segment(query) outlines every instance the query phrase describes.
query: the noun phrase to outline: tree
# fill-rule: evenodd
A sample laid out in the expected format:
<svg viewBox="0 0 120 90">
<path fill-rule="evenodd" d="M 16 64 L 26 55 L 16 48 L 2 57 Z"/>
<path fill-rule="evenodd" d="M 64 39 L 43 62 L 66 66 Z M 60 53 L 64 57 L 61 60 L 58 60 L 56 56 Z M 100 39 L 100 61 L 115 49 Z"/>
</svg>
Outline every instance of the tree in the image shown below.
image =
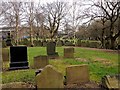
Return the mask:
<svg viewBox="0 0 120 90">
<path fill-rule="evenodd" d="M 61 21 L 63 18 L 63 16 L 64 18 L 67 12 L 66 9 L 67 11 L 66 6 L 67 4 L 65 2 L 61 2 L 57 1 L 58 2 L 48 3 L 42 7 L 46 17 L 46 25 L 48 29 L 50 32 L 50 38 L 53 39 L 53 38 L 57 33 L 61 23 Z"/>
<path fill-rule="evenodd" d="M 2 23 L 6 24 L 6 25 L 11 27 L 15 27 L 15 41 L 16 45 L 18 45 L 18 41 L 19 37 L 18 36 L 18 32 L 21 20 L 20 17 L 21 16 L 23 12 L 22 11 L 23 8 L 21 7 L 23 6 L 22 3 L 23 2 L 3 2 L 2 5 L 3 9 L 2 7 L 3 13 L 3 22 Z"/>
<path fill-rule="evenodd" d="M 120 5 L 119 7 L 120 2 L 118 1 L 119 2 L 104 0 L 105 1 L 101 1 L 103 0 L 99 1 L 96 3 L 94 3 L 94 7 L 95 5 L 97 9 L 98 7 L 100 11 L 104 13 L 105 14 L 96 14 L 98 15 L 94 14 L 95 15 L 97 15 L 95 17 L 105 18 L 106 20 L 110 22 L 109 30 L 108 34 L 109 32 L 109 36 L 108 36 L 104 39 L 110 39 L 110 47 L 111 49 L 115 49 L 115 43 L 116 39 L 120 36 L 120 30 L 118 29 L 116 33 L 116 31 L 114 27 L 115 27 L 115 22 L 116 22 L 119 17 L 120 19 Z"/>
<path fill-rule="evenodd" d="M 28 32 L 30 36 L 30 42 L 32 47 L 33 45 L 33 29 L 35 16 L 35 5 L 34 4 L 36 3 L 32 2 L 26 2 L 25 4 L 25 8 L 26 16 L 25 14 L 26 18 L 25 16 L 27 23 L 28 27 L 29 25 L 30 31 Z"/>
<path fill-rule="evenodd" d="M 35 11 L 35 25 L 36 23 L 35 27 L 36 25 L 36 30 L 34 30 L 35 35 L 37 39 L 40 38 L 44 38 L 46 36 L 45 33 L 45 29 L 44 22 L 45 24 L 45 19 L 44 10 L 43 12 L 40 4 L 40 3 L 36 6 Z"/>
</svg>

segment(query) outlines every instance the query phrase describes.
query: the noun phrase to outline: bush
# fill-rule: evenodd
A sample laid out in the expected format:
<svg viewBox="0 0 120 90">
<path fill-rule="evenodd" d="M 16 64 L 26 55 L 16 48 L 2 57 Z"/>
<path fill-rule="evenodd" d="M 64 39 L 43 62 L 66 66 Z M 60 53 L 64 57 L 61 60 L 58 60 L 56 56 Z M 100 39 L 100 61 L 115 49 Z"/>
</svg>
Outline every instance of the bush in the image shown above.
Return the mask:
<svg viewBox="0 0 120 90">
<path fill-rule="evenodd" d="M 76 46 L 81 46 L 81 39 L 78 39 L 75 45 Z"/>
<path fill-rule="evenodd" d="M 76 43 L 76 46 L 86 47 L 95 48 L 100 48 L 101 46 L 100 42 L 98 41 L 94 41 L 82 40 L 78 39 Z"/>
<path fill-rule="evenodd" d="M 35 46 L 42 46 L 42 42 L 39 40 L 35 40 L 33 41 L 34 45 Z"/>
<path fill-rule="evenodd" d="M 74 44 L 73 43 L 69 41 L 70 42 L 65 42 L 64 45 L 67 46 L 74 46 Z"/>
<path fill-rule="evenodd" d="M 89 43 L 89 47 L 92 48 L 100 48 L 101 47 L 100 42 L 96 41 L 90 41 Z"/>
<path fill-rule="evenodd" d="M 18 43 L 21 45 L 31 46 L 31 44 L 29 40 L 25 38 L 26 39 L 24 39 L 20 42 Z"/>
<path fill-rule="evenodd" d="M 58 46 L 63 46 L 63 41 L 62 40 L 58 40 L 56 44 Z"/>
</svg>

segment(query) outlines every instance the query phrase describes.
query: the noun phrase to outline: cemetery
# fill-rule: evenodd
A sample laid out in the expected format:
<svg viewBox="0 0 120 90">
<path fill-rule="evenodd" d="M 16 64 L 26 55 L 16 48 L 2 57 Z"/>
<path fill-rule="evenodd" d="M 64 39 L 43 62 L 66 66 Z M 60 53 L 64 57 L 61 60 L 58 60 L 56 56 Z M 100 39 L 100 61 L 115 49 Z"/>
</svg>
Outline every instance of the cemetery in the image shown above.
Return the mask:
<svg viewBox="0 0 120 90">
<path fill-rule="evenodd" d="M 32 2 L 1 2 L 0 4 L 2 8 L 0 12 L 0 20 L 2 20 L 1 25 L 7 25 L 0 28 L 2 35 L 0 38 L 1 47 L 0 48 L 1 57 L 0 62 L 0 89 L 3 90 L 25 89 L 29 90 L 56 89 L 63 89 L 68 90 L 66 89 L 74 90 L 72 89 L 80 90 L 84 89 L 86 90 L 90 89 L 109 90 L 118 90 L 120 89 L 119 85 L 120 81 L 120 73 L 119 69 L 120 65 L 119 59 L 120 59 L 120 16 L 115 13 L 120 11 L 119 2 L 114 2 L 106 1 L 103 3 L 107 6 L 104 6 L 102 1 L 100 2 L 91 2 L 89 8 L 88 6 L 84 7 L 87 2 L 82 3 L 82 2 L 73 1 L 72 4 L 64 2 L 60 1 L 56 1 L 49 3 L 44 4 L 40 4 L 43 2 L 36 3 Z M 81 12 L 81 8 L 83 6 L 85 10 L 82 10 L 84 12 Z M 83 23 L 84 19 L 91 19 Z M 98 7 L 99 9 L 94 10 Z M 79 22 L 77 26 L 77 22 Z M 91 7 L 94 6 L 94 8 Z M 111 10 L 111 12 L 108 11 Z"/>
</svg>

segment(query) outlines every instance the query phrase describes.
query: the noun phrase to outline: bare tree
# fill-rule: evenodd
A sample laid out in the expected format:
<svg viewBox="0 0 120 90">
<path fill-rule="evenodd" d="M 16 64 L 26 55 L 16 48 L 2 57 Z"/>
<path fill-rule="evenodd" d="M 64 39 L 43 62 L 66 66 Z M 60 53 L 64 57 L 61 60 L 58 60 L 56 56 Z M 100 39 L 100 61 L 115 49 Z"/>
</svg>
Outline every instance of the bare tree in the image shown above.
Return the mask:
<svg viewBox="0 0 120 90">
<path fill-rule="evenodd" d="M 18 34 L 19 26 L 21 21 L 20 20 L 20 16 L 21 16 L 23 12 L 22 11 L 22 2 L 4 2 L 2 3 L 3 9 L 3 13 L 4 11 L 3 18 L 3 23 L 7 25 L 7 26 L 14 27 L 15 27 L 15 40 L 17 46 L 18 44 L 18 38 L 19 40 Z"/>
<path fill-rule="evenodd" d="M 35 35 L 38 41 L 38 38 L 43 38 L 47 35 L 44 34 L 44 28 L 45 30 L 44 26 L 45 18 L 43 11 L 42 11 L 40 3 L 36 6 L 35 11 L 35 20 L 36 26 L 36 30 L 34 30 Z"/>
<path fill-rule="evenodd" d="M 120 30 L 118 28 L 118 32 L 115 32 L 114 25 L 118 18 L 120 18 L 120 5 L 119 7 L 120 2 L 113 2 L 106 0 L 104 0 L 104 2 L 101 1 L 99 5 L 99 3 L 97 4 L 95 4 L 95 6 L 101 9 L 102 9 L 105 14 L 105 16 L 100 16 L 103 17 L 110 21 L 110 29 L 109 27 L 110 32 L 108 37 L 105 38 L 109 38 L 111 42 L 110 44 L 110 48 L 113 49 L 115 48 L 115 45 L 116 37 L 117 39 L 120 34 Z"/>
<path fill-rule="evenodd" d="M 46 24 L 49 24 L 45 26 L 49 27 L 48 28 L 50 32 L 50 38 L 52 39 L 55 35 L 56 34 L 57 34 L 61 21 L 63 18 L 63 16 L 64 18 L 67 12 L 66 9 L 66 5 L 68 5 L 64 2 L 62 2 L 56 1 L 58 2 L 48 3 L 46 4 L 48 5 L 43 6 L 43 8 L 45 12 L 46 18 L 47 16 L 46 20 Z"/>
<path fill-rule="evenodd" d="M 33 29 L 35 16 L 35 3 L 33 2 L 26 2 L 25 5 L 26 19 L 28 27 L 29 25 L 30 31 L 31 32 L 28 32 L 30 36 L 31 47 L 32 45 L 33 47 Z"/>
</svg>

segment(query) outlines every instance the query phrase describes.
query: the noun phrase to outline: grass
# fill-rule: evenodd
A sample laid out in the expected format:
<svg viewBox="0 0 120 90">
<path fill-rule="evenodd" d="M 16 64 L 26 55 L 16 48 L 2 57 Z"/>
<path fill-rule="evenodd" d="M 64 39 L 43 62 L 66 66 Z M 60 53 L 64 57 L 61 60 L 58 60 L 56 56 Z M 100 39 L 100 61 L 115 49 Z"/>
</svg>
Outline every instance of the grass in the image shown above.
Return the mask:
<svg viewBox="0 0 120 90">
<path fill-rule="evenodd" d="M 49 63 L 52 65 L 64 75 L 65 75 L 65 70 L 67 66 L 72 65 L 88 64 L 89 66 L 90 76 L 90 80 L 93 80 L 97 82 L 100 82 L 102 76 L 103 77 L 104 75 L 113 74 L 117 74 L 118 72 L 118 54 L 111 53 L 95 50 L 90 50 L 82 48 L 77 48 L 76 46 L 75 51 L 75 55 L 74 53 L 75 58 L 79 58 L 87 60 L 87 62 L 82 62 L 78 60 L 74 59 L 65 59 L 61 58 L 58 60 L 49 60 Z M 35 69 L 30 68 L 30 69 L 25 70 L 21 70 L 9 71 L 2 72 L 2 82 L 5 83 L 13 82 L 18 81 L 28 82 L 35 83 L 34 81 L 35 77 Z M 46 55 L 46 48 L 44 47 L 29 47 L 28 50 L 28 55 L 29 65 L 32 66 L 33 66 L 33 58 L 38 55 Z M 60 57 L 63 57 L 63 51 L 64 47 L 57 47 L 57 52 L 58 52 Z M 4 61 L 4 68 L 8 68 L 9 67 L 9 63 L 7 62 L 5 63 Z M 103 60 L 105 61 L 101 62 L 100 60 Z M 99 61 L 96 61 L 98 58 L 99 60 Z M 108 64 L 106 64 L 108 62 L 111 62 Z M 106 63 L 104 64 L 105 63 L 103 63 L 104 62 Z"/>
</svg>

